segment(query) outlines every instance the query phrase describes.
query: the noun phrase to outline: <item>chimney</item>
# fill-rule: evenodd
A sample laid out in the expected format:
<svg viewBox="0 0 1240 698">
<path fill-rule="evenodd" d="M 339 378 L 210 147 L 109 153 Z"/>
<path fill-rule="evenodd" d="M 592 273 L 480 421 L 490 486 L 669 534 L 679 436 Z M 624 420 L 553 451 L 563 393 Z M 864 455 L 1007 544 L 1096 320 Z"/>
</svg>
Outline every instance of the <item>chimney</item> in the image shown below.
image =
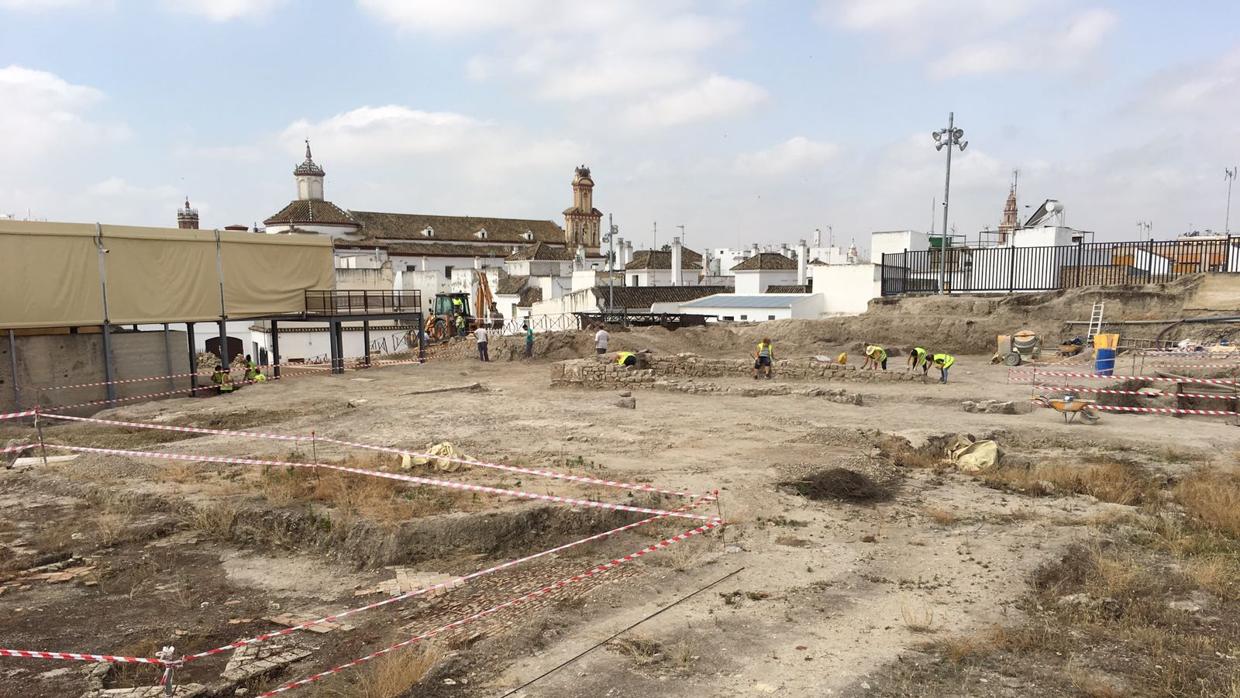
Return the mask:
<svg viewBox="0 0 1240 698">
<path fill-rule="evenodd" d="M 799 240 L 797 244 L 797 285 L 805 285 L 807 280 L 808 249 L 805 240 Z"/>
<path fill-rule="evenodd" d="M 625 242 L 624 257 L 624 264 L 626 265 L 633 261 L 633 245 L 631 240 Z"/>
<path fill-rule="evenodd" d="M 613 261 L 613 269 L 623 269 L 625 264 L 624 255 L 624 239 L 617 236 L 615 239 L 615 258 Z"/>
<path fill-rule="evenodd" d="M 473 266 L 475 270 L 479 270 L 483 268 L 482 267 L 481 258 L 476 255 L 473 259 Z"/>
<path fill-rule="evenodd" d="M 671 248 L 671 284 L 674 286 L 682 286 L 682 246 L 679 237 L 673 237 Z"/>
<path fill-rule="evenodd" d="M 584 245 L 578 243 L 574 258 L 574 270 L 584 270 L 586 267 L 586 254 Z"/>
</svg>

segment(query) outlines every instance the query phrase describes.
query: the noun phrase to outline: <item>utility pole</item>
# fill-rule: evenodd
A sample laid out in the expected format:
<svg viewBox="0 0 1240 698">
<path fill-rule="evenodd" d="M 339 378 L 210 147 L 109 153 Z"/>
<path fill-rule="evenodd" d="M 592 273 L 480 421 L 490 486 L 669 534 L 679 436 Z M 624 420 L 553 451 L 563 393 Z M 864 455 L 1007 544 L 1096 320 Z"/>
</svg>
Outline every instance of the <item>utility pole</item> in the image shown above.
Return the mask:
<svg viewBox="0 0 1240 698">
<path fill-rule="evenodd" d="M 608 239 L 609 245 L 609 293 L 608 312 L 614 311 L 615 248 L 614 246 L 618 228 L 614 224 L 612 218 L 612 214 L 608 213 L 609 225 Z"/>
<path fill-rule="evenodd" d="M 658 251 L 657 240 L 657 220 L 653 224 L 653 236 L 652 251 Z"/>
<path fill-rule="evenodd" d="M 1227 181 L 1227 204 L 1225 222 L 1225 234 L 1230 235 L 1229 221 L 1230 217 L 1230 206 L 1232 185 L 1237 175 L 1237 167 L 1225 169 L 1225 178 Z"/>
<path fill-rule="evenodd" d="M 948 222 L 950 189 L 950 176 L 952 153 L 952 147 L 956 146 L 963 152 L 967 146 L 967 141 L 963 141 L 964 131 L 954 127 L 954 112 L 949 112 L 949 122 L 947 128 L 932 132 L 932 137 L 936 144 L 936 150 L 947 148 L 945 187 L 945 195 L 943 207 L 943 232 L 940 238 L 940 251 L 939 290 L 940 294 L 945 293 L 947 251 L 949 226 Z"/>
</svg>

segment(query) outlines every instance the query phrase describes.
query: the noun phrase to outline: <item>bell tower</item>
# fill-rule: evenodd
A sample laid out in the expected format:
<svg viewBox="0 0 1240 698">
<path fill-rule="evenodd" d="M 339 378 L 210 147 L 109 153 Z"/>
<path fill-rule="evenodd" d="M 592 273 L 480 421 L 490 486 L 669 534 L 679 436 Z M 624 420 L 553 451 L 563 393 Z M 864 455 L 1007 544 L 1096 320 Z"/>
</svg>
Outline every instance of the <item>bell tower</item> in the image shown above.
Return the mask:
<svg viewBox="0 0 1240 698">
<path fill-rule="evenodd" d="M 305 142 L 305 160 L 295 168 L 294 173 L 297 184 L 299 200 L 324 201 L 324 185 L 325 171 L 312 160 L 311 148 L 308 139 Z"/>
<path fill-rule="evenodd" d="M 199 229 L 199 214 L 197 209 L 191 207 L 187 196 L 185 200 L 184 207 L 177 210 L 177 224 L 179 229 Z"/>
<path fill-rule="evenodd" d="M 565 244 L 570 249 L 582 246 L 590 250 L 597 250 L 600 246 L 600 229 L 602 213 L 593 206 L 593 181 L 588 166 L 582 165 L 576 169 L 572 183 L 573 205 L 564 211 L 565 221 Z"/>
</svg>

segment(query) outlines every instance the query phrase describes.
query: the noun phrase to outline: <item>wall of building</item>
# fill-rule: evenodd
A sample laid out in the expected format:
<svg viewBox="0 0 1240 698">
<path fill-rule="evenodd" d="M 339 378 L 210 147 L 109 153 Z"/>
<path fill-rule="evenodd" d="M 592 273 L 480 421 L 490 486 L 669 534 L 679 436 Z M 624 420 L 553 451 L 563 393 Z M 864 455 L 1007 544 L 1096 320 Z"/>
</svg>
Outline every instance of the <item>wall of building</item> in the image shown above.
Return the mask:
<svg viewBox="0 0 1240 698">
<path fill-rule="evenodd" d="M 336 290 L 349 290 L 390 291 L 394 290 L 394 275 L 390 266 L 380 268 L 336 268 Z"/>
<path fill-rule="evenodd" d="M 1076 244 L 1073 235 L 1079 235 L 1080 232 L 1068 227 L 1056 226 L 1045 226 L 1043 227 L 1020 229 L 1013 232 L 1012 239 L 1012 244 L 1016 247 L 1056 246 Z"/>
<path fill-rule="evenodd" d="M 280 362 L 326 363 L 330 358 L 330 341 L 326 323 L 297 323 L 293 325 L 280 325 Z M 405 326 L 386 320 L 372 321 L 370 331 L 372 356 L 408 351 L 407 334 L 414 326 Z M 344 323 L 342 330 L 344 356 L 348 359 L 356 359 L 365 355 L 363 326 L 359 323 Z M 255 343 L 271 355 L 271 344 L 270 333 L 266 330 L 256 330 L 251 333 Z"/>
<path fill-rule="evenodd" d="M 752 322 L 788 319 L 816 319 L 821 316 L 823 302 L 820 294 L 806 294 L 791 301 L 787 306 L 781 307 L 759 308 L 728 305 L 727 295 L 722 294 L 714 297 L 718 301 L 712 301 L 710 305 L 695 304 L 690 307 L 680 306 L 681 312 L 716 316 L 718 322 Z"/>
<path fill-rule="evenodd" d="M 577 312 L 599 312 L 599 301 L 593 289 L 587 289 L 561 295 L 556 298 L 546 300 L 533 304 L 530 315 L 559 315 Z"/>
<path fill-rule="evenodd" d="M 866 312 L 870 299 L 881 297 L 881 266 L 877 264 L 845 264 L 841 265 L 813 265 L 809 269 L 814 295 L 821 295 L 823 299 L 823 312 L 829 314 L 858 314 Z"/>
<path fill-rule="evenodd" d="M 40 392 L 41 387 L 106 381 L 102 333 L 86 334 L 71 334 L 15 336 L 12 349 L 7 335 L 0 335 L 0 411 L 31 408 L 36 404 L 55 406 L 107 399 L 105 386 Z M 119 380 L 170 375 L 191 371 L 186 333 L 177 331 L 153 332 L 113 332 L 112 337 L 114 379 Z M 184 389 L 188 390 L 189 378 L 116 385 L 117 398 Z M 15 381 L 12 369 L 12 350 L 16 356 L 17 372 Z M 105 407 L 99 406 L 88 410 L 92 412 Z"/>
<path fill-rule="evenodd" d="M 900 253 L 906 251 L 919 251 L 929 249 L 929 234 L 917 231 L 906 230 L 904 231 L 888 231 L 871 233 L 870 258 L 874 263 L 881 263 L 883 254 Z"/>
<path fill-rule="evenodd" d="M 797 281 L 797 270 L 754 270 L 752 271 L 740 271 L 734 272 L 735 280 L 735 293 L 740 294 L 760 294 L 765 293 L 768 286 L 775 285 L 795 285 Z"/>
</svg>

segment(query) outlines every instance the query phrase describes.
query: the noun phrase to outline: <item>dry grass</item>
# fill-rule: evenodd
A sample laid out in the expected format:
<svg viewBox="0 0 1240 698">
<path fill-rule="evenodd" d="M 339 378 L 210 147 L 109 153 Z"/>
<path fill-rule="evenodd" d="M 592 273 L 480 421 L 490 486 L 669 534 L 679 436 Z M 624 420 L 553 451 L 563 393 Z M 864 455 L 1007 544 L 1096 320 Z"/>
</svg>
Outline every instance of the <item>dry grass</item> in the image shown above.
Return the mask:
<svg viewBox="0 0 1240 698">
<path fill-rule="evenodd" d="M 95 531 L 94 542 L 98 545 L 104 547 L 111 547 L 121 541 L 125 533 L 133 525 L 133 518 L 126 514 L 105 512 L 96 515 L 93 522 Z"/>
<path fill-rule="evenodd" d="M 935 507 L 924 507 L 923 512 L 932 522 L 945 526 L 953 524 L 957 522 L 960 518 L 952 511 Z"/>
<path fill-rule="evenodd" d="M 1087 698 L 1123 698 L 1129 694 L 1116 686 L 1114 682 L 1083 669 L 1078 669 L 1071 670 L 1068 675 L 1072 686 Z"/>
<path fill-rule="evenodd" d="M 434 644 L 423 647 L 406 648 L 381 657 L 364 666 L 352 675 L 324 685 L 316 694 L 322 696 L 357 698 L 400 698 L 407 695 L 429 676 L 444 655 L 443 651 Z"/>
<path fill-rule="evenodd" d="M 902 603 L 901 606 L 901 615 L 906 628 L 915 633 L 928 633 L 934 631 L 934 622 L 935 618 L 933 609 L 927 606 L 923 605 L 919 608 L 914 608 Z"/>
<path fill-rule="evenodd" d="M 659 662 L 666 658 L 662 645 L 657 641 L 639 636 L 629 636 L 616 639 L 608 644 L 609 648 L 628 657 L 635 663 L 643 666 Z"/>
<path fill-rule="evenodd" d="M 182 520 L 188 525 L 208 537 L 220 540 L 227 540 L 230 536 L 238 516 L 238 508 L 230 502 L 218 502 L 201 506 L 187 506 L 182 512 Z"/>
<path fill-rule="evenodd" d="M 1234 556 L 1224 555 L 1213 555 L 1206 557 L 1189 560 L 1185 569 L 1185 576 L 1195 585 L 1227 601 L 1240 601 L 1240 564 Z"/>
<path fill-rule="evenodd" d="M 1158 483 L 1138 466 L 1123 461 L 1093 464 L 1048 464 L 1030 468 L 1012 467 L 1000 467 L 983 473 L 979 476 L 987 485 L 1037 495 L 1066 494 L 1086 494 L 1103 501 L 1126 505 L 1136 505 L 1157 500 Z"/>
<path fill-rule="evenodd" d="M 1184 479 L 1172 490 L 1176 501 L 1183 505 L 1194 522 L 1205 528 L 1235 538 L 1240 538 L 1240 475 L 1201 470 Z"/>
</svg>

